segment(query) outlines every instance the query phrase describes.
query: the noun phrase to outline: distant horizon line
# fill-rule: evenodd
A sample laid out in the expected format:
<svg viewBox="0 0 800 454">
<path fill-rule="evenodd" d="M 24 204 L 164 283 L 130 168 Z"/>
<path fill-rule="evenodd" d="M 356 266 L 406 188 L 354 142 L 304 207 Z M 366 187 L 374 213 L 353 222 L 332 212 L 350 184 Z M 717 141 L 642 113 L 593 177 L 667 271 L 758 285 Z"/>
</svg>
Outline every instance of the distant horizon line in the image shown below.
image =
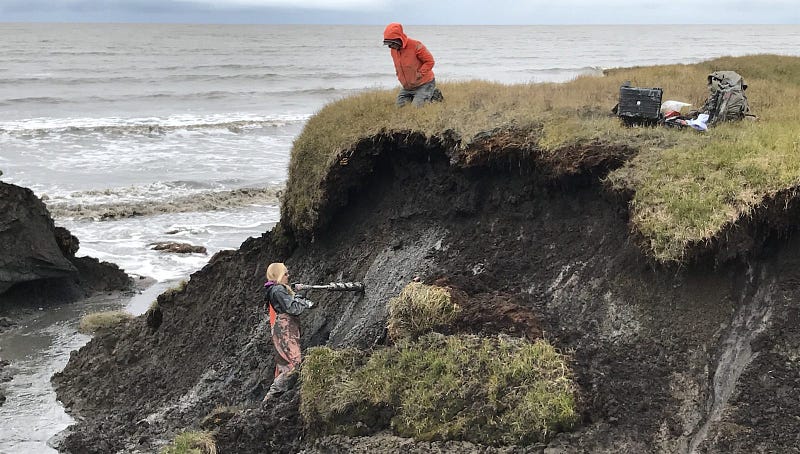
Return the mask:
<svg viewBox="0 0 800 454">
<path fill-rule="evenodd" d="M 45 20 L 35 21 L 0 21 L 0 25 L 49 24 L 70 24 L 81 25 L 85 24 L 104 25 L 241 25 L 252 26 L 259 25 L 284 26 L 385 26 L 385 23 L 304 23 L 294 22 L 280 23 L 258 22 L 168 22 L 152 21 L 148 22 L 128 21 L 49 21 Z M 557 23 L 523 24 L 519 23 L 497 24 L 470 23 L 458 24 L 440 24 L 424 23 L 402 22 L 404 26 L 435 26 L 446 27 L 479 26 L 499 27 L 508 26 L 798 26 L 798 23 L 638 23 L 630 22 L 608 23 Z"/>
</svg>

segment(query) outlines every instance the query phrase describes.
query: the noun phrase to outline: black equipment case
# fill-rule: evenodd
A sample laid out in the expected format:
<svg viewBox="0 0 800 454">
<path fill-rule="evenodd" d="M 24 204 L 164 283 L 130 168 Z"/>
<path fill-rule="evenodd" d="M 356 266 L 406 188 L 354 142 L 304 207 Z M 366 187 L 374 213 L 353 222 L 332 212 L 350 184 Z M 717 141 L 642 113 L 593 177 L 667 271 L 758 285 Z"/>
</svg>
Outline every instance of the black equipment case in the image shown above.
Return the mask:
<svg viewBox="0 0 800 454">
<path fill-rule="evenodd" d="M 629 82 L 625 82 L 620 88 L 618 111 L 618 116 L 628 125 L 638 124 L 653 125 L 659 121 L 660 117 L 660 109 L 662 101 L 663 90 L 660 88 L 645 88 L 631 87 Z"/>
</svg>

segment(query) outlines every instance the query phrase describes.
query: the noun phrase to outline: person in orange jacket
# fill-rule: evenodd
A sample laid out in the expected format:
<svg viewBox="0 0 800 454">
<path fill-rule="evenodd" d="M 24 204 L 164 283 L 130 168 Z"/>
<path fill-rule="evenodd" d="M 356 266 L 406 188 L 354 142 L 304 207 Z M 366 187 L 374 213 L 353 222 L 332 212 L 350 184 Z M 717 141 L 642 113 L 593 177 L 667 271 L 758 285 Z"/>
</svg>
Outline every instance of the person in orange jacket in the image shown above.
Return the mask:
<svg viewBox="0 0 800 454">
<path fill-rule="evenodd" d="M 433 56 L 421 42 L 410 38 L 404 33 L 402 25 L 398 23 L 391 23 L 384 29 L 384 45 L 389 46 L 398 79 L 403 87 L 398 94 L 396 104 L 402 106 L 410 102 L 418 108 L 426 102 L 430 102 L 433 96 L 435 88 L 435 81 L 432 69 L 435 62 Z"/>
</svg>

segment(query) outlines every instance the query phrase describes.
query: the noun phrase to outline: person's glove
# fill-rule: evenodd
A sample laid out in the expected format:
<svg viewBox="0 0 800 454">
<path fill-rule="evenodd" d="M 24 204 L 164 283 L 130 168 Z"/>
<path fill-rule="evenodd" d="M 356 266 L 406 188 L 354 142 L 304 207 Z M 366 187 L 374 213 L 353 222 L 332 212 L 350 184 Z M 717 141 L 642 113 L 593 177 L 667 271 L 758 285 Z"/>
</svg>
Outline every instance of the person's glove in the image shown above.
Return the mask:
<svg viewBox="0 0 800 454">
<path fill-rule="evenodd" d="M 295 298 L 298 300 L 302 301 L 307 307 L 308 308 L 312 308 L 314 305 L 313 301 L 310 300 L 305 298 L 305 297 L 299 295 Z"/>
<path fill-rule="evenodd" d="M 306 298 L 306 296 L 309 290 L 310 290 L 307 285 L 305 285 L 298 283 L 292 283 L 294 284 L 290 284 L 291 288 L 295 291 L 297 296 L 301 298 Z"/>
</svg>

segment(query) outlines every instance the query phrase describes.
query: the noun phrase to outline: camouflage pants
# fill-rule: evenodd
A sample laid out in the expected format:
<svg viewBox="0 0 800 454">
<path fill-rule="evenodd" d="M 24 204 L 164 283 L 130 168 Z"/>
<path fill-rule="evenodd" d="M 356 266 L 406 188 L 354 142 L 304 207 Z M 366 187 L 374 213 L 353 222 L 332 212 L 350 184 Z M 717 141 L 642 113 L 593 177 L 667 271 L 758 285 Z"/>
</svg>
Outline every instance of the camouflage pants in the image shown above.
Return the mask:
<svg viewBox="0 0 800 454">
<path fill-rule="evenodd" d="M 275 378 L 267 394 L 268 397 L 285 392 L 291 384 L 295 370 L 300 364 L 302 359 L 300 343 L 300 330 L 299 319 L 295 316 L 287 314 L 278 314 L 272 327 L 272 339 L 276 350 L 275 359 Z"/>
</svg>

